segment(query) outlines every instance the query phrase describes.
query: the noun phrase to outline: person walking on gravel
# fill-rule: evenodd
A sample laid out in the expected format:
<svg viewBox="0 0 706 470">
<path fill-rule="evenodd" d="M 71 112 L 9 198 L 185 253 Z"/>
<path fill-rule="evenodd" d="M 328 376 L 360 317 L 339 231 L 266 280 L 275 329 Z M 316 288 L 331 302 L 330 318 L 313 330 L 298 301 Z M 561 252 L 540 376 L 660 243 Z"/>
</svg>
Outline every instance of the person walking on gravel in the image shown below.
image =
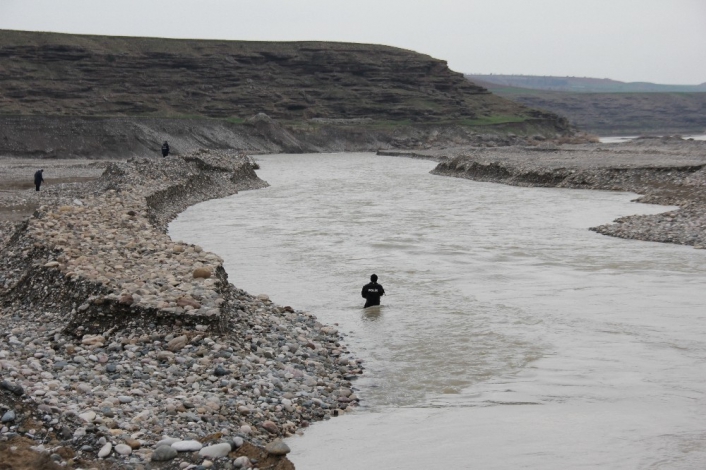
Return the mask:
<svg viewBox="0 0 706 470">
<path fill-rule="evenodd" d="M 161 149 L 163 157 L 167 157 L 170 151 L 169 146 L 167 141 L 166 140 L 163 144 Z"/>
<path fill-rule="evenodd" d="M 370 278 L 371 282 L 364 286 L 361 293 L 362 297 L 366 299 L 366 302 L 364 308 L 380 305 L 380 297 L 385 294 L 383 286 L 377 283 L 378 277 L 376 274 L 372 274 Z"/>
<path fill-rule="evenodd" d="M 44 182 L 43 175 L 43 169 L 41 169 L 34 173 L 34 183 L 36 187 L 36 191 L 40 191 L 40 187 L 43 182 Z"/>
</svg>

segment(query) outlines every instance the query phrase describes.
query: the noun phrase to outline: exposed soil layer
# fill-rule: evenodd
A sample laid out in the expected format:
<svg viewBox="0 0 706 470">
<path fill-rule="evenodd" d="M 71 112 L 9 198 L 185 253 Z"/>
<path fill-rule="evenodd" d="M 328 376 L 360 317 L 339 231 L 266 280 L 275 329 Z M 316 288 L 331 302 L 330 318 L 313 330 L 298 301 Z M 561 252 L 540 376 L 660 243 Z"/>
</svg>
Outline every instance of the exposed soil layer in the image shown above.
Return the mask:
<svg viewBox="0 0 706 470">
<path fill-rule="evenodd" d="M 250 154 L 277 153 L 304 153 L 353 151 L 373 151 L 392 148 L 427 149 L 450 145 L 481 145 L 492 141 L 497 145 L 513 145 L 528 144 L 534 136 L 551 139 L 572 133 L 560 122 L 547 122 L 532 119 L 478 126 L 442 123 L 381 122 L 369 120 L 316 120 L 284 122 L 275 121 L 264 114 L 259 114 L 241 123 L 235 123 L 220 119 L 183 119 L 139 117 L 5 116 L 0 116 L 0 156 L 46 159 L 66 158 L 119 159 L 134 157 L 159 156 L 162 143 L 168 140 L 172 155 L 183 155 L 202 148 L 221 149 L 232 149 Z"/>
</svg>

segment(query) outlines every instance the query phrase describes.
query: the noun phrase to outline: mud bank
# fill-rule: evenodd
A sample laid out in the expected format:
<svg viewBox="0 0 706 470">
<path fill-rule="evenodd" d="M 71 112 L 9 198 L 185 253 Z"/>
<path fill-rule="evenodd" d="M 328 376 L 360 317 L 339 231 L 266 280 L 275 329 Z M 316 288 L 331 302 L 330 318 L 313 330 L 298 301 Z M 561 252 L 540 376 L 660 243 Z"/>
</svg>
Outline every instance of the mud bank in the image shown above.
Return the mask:
<svg viewBox="0 0 706 470">
<path fill-rule="evenodd" d="M 220 258 L 195 246 L 173 241 L 165 233 L 169 220 L 194 203 L 268 185 L 256 176 L 251 159 L 214 151 L 200 151 L 178 158 L 159 160 L 140 159 L 109 163 L 100 179 L 75 186 L 69 196 L 46 197 L 32 217 L 20 224 L 2 249 L 0 277 L 0 319 L 4 325 L 0 341 L 0 441 L 34 443 L 33 449 L 67 465 L 103 468 L 179 468 L 183 464 L 211 462 L 217 468 L 248 468 L 266 464 L 268 468 L 293 469 L 279 440 L 318 420 L 327 419 L 358 403 L 351 382 L 362 372 L 361 363 L 347 353 L 335 328 L 322 326 L 311 314 L 272 304 L 266 295 L 253 296 L 230 284 Z"/>
<path fill-rule="evenodd" d="M 479 145 L 485 142 L 494 142 L 500 145 L 518 145 L 526 143 L 534 136 L 541 138 L 554 138 L 568 132 L 559 126 L 550 128 L 545 121 L 529 119 L 523 122 L 474 127 L 450 123 L 446 124 L 375 121 L 371 119 L 316 119 L 287 122 L 275 121 L 262 113 L 248 119 L 236 122 L 223 119 L 194 118 L 82 117 L 60 116 L 0 116 L 0 156 L 30 158 L 82 158 L 121 159 L 159 155 L 162 142 L 168 141 L 174 155 L 184 155 L 202 148 L 238 150 L 250 154 L 277 153 L 309 153 L 355 151 L 376 151 L 380 149 L 428 149 L 451 143 L 455 145 Z"/>
<path fill-rule="evenodd" d="M 660 214 L 623 217 L 610 224 L 592 228 L 596 232 L 622 238 L 691 245 L 697 248 L 706 247 L 706 142 L 688 141 L 678 138 L 645 138 L 629 143 L 526 147 L 517 147 L 502 149 L 455 149 L 450 157 L 448 151 L 421 152 L 421 155 L 442 160 L 432 173 L 436 174 L 511 185 L 625 191 L 641 194 L 637 202 L 679 206 L 680 210 Z"/>
</svg>

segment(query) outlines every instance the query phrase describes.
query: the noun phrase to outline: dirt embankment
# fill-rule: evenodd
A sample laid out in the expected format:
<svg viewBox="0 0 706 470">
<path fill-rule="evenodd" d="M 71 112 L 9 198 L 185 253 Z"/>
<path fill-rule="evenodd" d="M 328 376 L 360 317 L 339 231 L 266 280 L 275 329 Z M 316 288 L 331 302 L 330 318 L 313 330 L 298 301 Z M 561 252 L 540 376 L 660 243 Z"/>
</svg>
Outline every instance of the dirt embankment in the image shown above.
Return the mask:
<svg viewBox="0 0 706 470">
<path fill-rule="evenodd" d="M 700 248 L 706 247 L 706 142 L 684 140 L 680 138 L 644 138 L 630 143 L 491 149 L 457 149 L 453 152 L 437 151 L 421 152 L 421 154 L 442 160 L 432 172 L 434 174 L 521 186 L 530 186 L 610 190 L 635 192 L 642 195 L 637 202 L 679 206 L 680 210 L 666 212 L 662 214 L 633 216 L 617 219 L 614 223 L 592 228 L 599 233 L 624 238 L 691 245 Z"/>
<path fill-rule="evenodd" d="M 116 117 L 0 116 L 0 156 L 49 159 L 61 158 L 121 159 L 133 157 L 158 156 L 163 142 L 168 141 L 173 155 L 183 155 L 202 148 L 231 149 L 251 154 L 278 153 L 306 153 L 356 151 L 373 151 L 398 148 L 415 149 L 427 149 L 452 145 L 478 145 L 490 140 L 499 145 L 530 143 L 533 137 L 554 138 L 562 134 L 562 129 L 548 126 L 541 122 L 529 121 L 488 126 L 482 129 L 454 124 L 387 124 L 364 120 L 305 121 L 283 124 L 261 113 L 240 124 L 218 119 L 175 119 Z"/>
</svg>

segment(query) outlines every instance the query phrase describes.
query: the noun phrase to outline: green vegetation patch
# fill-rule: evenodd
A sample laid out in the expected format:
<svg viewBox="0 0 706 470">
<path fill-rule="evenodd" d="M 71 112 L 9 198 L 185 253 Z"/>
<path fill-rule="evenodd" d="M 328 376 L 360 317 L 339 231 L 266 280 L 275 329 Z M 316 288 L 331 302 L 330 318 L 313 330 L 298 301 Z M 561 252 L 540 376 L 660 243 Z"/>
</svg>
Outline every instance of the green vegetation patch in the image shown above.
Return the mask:
<svg viewBox="0 0 706 470">
<path fill-rule="evenodd" d="M 459 122 L 460 124 L 468 126 L 487 126 L 500 124 L 526 122 L 529 118 L 525 116 L 520 116 L 496 115 L 494 116 L 490 116 L 473 119 L 464 119 Z"/>
<path fill-rule="evenodd" d="M 402 120 L 376 120 L 368 122 L 363 122 L 362 125 L 369 128 L 378 129 L 391 129 L 393 128 L 410 126 L 412 123 L 412 121 L 408 119 Z"/>
</svg>

